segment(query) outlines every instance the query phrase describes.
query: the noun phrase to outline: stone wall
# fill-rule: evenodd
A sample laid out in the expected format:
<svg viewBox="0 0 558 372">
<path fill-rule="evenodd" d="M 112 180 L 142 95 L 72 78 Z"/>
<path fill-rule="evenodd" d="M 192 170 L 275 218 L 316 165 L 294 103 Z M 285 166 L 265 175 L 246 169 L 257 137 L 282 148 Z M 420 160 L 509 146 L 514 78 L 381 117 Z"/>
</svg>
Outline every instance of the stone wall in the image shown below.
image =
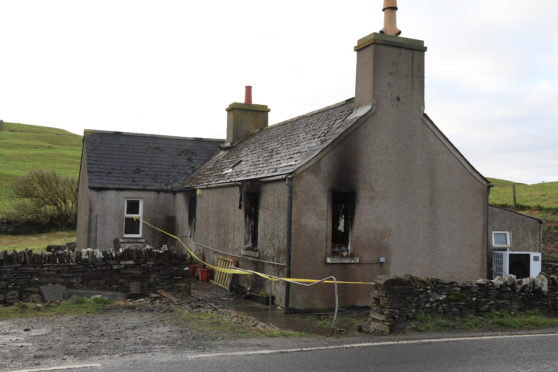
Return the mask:
<svg viewBox="0 0 558 372">
<path fill-rule="evenodd" d="M 0 304 L 11 304 L 18 301 L 28 301 L 38 298 L 41 285 L 58 284 L 73 289 L 91 289 L 117 291 L 129 294 L 147 294 L 158 289 L 175 292 L 189 292 L 190 284 L 188 274 L 184 269 L 187 265 L 186 259 L 177 255 L 173 250 L 155 250 L 151 249 L 139 250 L 128 249 L 121 252 L 90 250 L 75 250 L 68 249 L 36 254 L 28 250 L 17 252 L 0 252 Z"/>
<path fill-rule="evenodd" d="M 391 332 L 403 329 L 412 321 L 416 319 L 417 312 L 429 315 L 452 316 L 460 316 L 502 309 L 515 309 L 519 310 L 538 309 L 544 312 L 558 313 L 558 281 L 556 276 L 546 276 L 541 274 L 536 278 L 528 278 L 516 280 L 515 276 L 510 275 L 492 280 L 480 279 L 475 282 L 463 282 L 447 281 L 431 278 L 420 278 L 408 275 L 403 277 L 393 277 L 381 276 L 376 279 L 371 295 L 371 308 L 370 317 L 366 328 L 368 332 L 387 334 Z"/>
<path fill-rule="evenodd" d="M 547 258 L 549 257 L 543 257 L 542 266 L 542 271 L 546 274 L 558 276 L 558 260 L 552 259 Z"/>
</svg>

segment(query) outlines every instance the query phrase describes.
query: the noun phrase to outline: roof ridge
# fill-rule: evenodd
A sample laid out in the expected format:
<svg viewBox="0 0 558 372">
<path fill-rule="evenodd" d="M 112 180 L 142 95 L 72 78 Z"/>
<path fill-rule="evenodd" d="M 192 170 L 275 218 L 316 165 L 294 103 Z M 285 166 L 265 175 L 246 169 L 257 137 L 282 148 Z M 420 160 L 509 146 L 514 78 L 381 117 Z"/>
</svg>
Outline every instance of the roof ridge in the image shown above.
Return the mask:
<svg viewBox="0 0 558 372">
<path fill-rule="evenodd" d="M 142 133 L 127 132 L 115 131 L 108 131 L 100 130 L 84 129 L 84 137 L 88 135 L 95 134 L 118 134 L 122 135 L 143 137 L 162 138 L 178 139 L 204 141 L 220 142 L 224 142 L 224 139 L 211 138 L 197 137 L 189 137 L 175 136 L 154 134 Z"/>
<path fill-rule="evenodd" d="M 311 116 L 322 112 L 327 111 L 332 109 L 354 101 L 354 97 L 342 101 L 325 107 L 291 118 L 290 118 L 281 122 L 272 125 L 268 127 L 269 129 L 289 124 L 291 122 L 299 120 L 305 117 Z"/>
</svg>

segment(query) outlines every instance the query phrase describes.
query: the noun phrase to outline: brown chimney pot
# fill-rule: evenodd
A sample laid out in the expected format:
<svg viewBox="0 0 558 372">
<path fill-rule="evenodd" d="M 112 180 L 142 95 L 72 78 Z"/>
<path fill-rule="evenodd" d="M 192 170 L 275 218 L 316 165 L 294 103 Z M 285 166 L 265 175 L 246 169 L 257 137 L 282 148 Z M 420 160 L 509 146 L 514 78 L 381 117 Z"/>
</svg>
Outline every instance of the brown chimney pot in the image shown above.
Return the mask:
<svg viewBox="0 0 558 372">
<path fill-rule="evenodd" d="M 252 86 L 245 86 L 245 104 L 252 104 Z"/>
</svg>

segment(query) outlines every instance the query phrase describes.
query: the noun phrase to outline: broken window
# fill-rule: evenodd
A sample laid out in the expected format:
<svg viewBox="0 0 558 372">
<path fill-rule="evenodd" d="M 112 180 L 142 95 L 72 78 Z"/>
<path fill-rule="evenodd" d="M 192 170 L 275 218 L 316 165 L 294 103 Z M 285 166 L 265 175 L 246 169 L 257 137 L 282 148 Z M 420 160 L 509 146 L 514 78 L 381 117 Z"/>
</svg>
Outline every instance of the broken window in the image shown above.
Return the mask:
<svg viewBox="0 0 558 372">
<path fill-rule="evenodd" d="M 197 201 L 196 193 L 193 192 L 189 194 L 188 201 L 188 224 L 190 236 L 193 236 L 194 225 L 196 217 L 196 213 Z"/>
<path fill-rule="evenodd" d="M 138 220 L 142 218 L 142 199 L 126 199 L 125 202 L 124 227 L 124 237 L 141 237 L 142 229 L 142 224 L 140 220 Z"/>
<path fill-rule="evenodd" d="M 332 256 L 342 257 L 351 256 L 352 246 L 351 242 L 355 204 L 355 194 L 351 192 L 332 192 L 332 223 L 331 227 L 332 231 L 331 238 Z"/>
<path fill-rule="evenodd" d="M 247 193 L 244 204 L 245 212 L 245 249 L 257 250 L 258 238 L 258 227 L 259 193 Z"/>
</svg>

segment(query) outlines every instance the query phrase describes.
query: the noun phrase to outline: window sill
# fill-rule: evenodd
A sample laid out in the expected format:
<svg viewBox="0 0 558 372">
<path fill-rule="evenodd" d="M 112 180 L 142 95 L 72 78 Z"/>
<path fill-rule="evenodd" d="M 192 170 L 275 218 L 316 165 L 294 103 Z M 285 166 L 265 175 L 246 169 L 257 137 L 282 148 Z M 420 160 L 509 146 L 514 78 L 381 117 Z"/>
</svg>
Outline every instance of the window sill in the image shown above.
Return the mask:
<svg viewBox="0 0 558 372">
<path fill-rule="evenodd" d="M 326 263 L 335 264 L 354 264 L 359 263 L 359 257 L 326 257 Z"/>
<path fill-rule="evenodd" d="M 247 256 L 255 258 L 259 258 L 259 251 L 251 249 L 242 249 L 241 251 L 241 255 L 243 256 Z"/>
</svg>

